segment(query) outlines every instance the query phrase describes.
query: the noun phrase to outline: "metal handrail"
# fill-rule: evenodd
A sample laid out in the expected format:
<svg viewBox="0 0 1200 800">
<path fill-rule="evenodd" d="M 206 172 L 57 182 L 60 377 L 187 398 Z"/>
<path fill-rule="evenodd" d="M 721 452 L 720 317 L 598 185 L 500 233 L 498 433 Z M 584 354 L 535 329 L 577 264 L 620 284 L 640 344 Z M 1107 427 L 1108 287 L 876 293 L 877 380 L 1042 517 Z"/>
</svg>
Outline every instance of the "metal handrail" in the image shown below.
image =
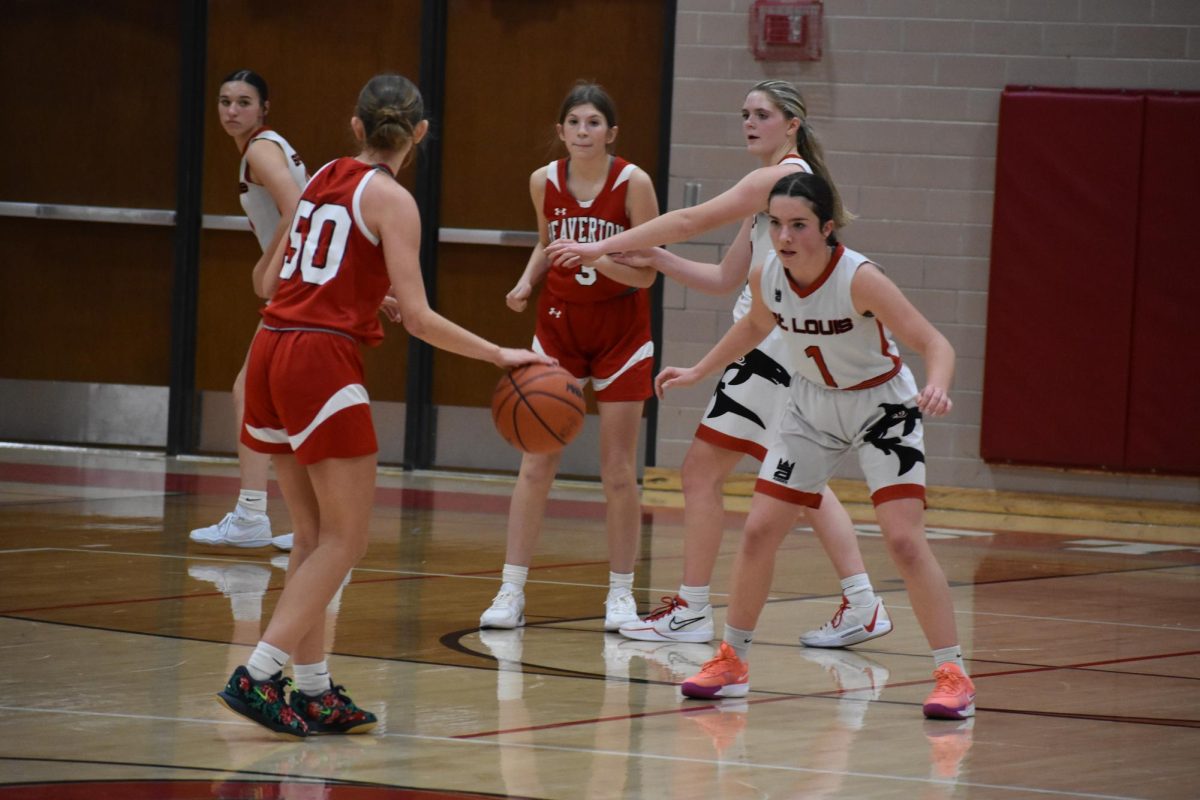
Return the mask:
<svg viewBox="0 0 1200 800">
<path fill-rule="evenodd" d="M 175 225 L 175 212 L 170 210 L 0 201 L 0 217 L 30 218 L 51 220 L 170 226 Z M 439 228 L 439 242 L 498 246 L 531 247 L 538 242 L 538 232 L 463 228 Z M 247 231 L 251 230 L 247 217 L 238 215 L 206 215 L 202 218 L 202 228 L 212 230 L 228 230 Z"/>
</svg>

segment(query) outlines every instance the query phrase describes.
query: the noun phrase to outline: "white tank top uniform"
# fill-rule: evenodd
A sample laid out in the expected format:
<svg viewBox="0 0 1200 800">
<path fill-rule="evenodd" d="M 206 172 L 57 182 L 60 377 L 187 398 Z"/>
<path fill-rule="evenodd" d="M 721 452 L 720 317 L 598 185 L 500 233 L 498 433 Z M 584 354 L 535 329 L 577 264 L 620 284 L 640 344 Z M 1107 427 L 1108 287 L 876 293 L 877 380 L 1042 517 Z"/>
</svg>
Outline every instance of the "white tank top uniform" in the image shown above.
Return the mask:
<svg viewBox="0 0 1200 800">
<path fill-rule="evenodd" d="M 261 248 L 265 252 L 270 243 L 281 216 L 274 199 L 264 186 L 251 182 L 249 178 L 250 169 L 245 153 L 253 142 L 266 139 L 273 142 L 281 148 L 286 158 L 289 173 L 302 191 L 308 180 L 305 166 L 297 153 L 281 135 L 270 129 L 262 129 L 253 135 L 247 143 L 239 168 L 239 199 Z"/>
<path fill-rule="evenodd" d="M 787 354 L 778 332 L 773 331 L 757 348 L 725 368 L 696 433 L 697 438 L 725 449 L 744 453 L 762 461 L 766 455 L 774 431 L 785 408 L 792 369 L 787 366 Z M 751 230 L 751 270 L 762 265 L 773 251 L 769 235 L 768 217 L 764 211 L 755 215 Z M 740 320 L 750 309 L 752 302 L 751 285 L 747 282 L 733 309 L 734 322 Z M 780 164 L 797 165 L 803 172 L 812 173 L 809 164 L 798 156 L 792 155 L 783 159 Z"/>
<path fill-rule="evenodd" d="M 766 259 L 761 280 L 762 300 L 775 316 L 777 329 L 771 335 L 781 337 L 787 366 L 794 373 L 787 405 L 758 477 L 756 489 L 782 500 L 816 508 L 829 478 L 848 451 L 856 450 L 875 505 L 902 497 L 925 498 L 925 466 L 921 415 L 916 406 L 917 386 L 887 328 L 875 318 L 855 311 L 850 285 L 858 269 L 870 259 L 839 244 L 833 251 L 827 270 L 807 288 L 797 287 L 774 252 Z"/>
</svg>

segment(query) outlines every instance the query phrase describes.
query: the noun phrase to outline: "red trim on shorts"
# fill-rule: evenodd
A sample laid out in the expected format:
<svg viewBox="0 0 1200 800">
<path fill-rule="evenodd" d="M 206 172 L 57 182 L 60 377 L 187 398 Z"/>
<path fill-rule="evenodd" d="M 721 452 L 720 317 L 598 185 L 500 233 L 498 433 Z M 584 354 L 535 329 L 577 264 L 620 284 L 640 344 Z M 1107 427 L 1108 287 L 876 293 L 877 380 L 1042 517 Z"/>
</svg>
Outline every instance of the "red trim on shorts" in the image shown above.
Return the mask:
<svg viewBox="0 0 1200 800">
<path fill-rule="evenodd" d="M 705 426 L 701 423 L 696 430 L 695 437 L 719 448 L 745 454 L 750 456 L 761 462 L 767 456 L 767 449 L 760 444 L 754 441 L 737 438 Z"/>
<path fill-rule="evenodd" d="M 793 504 L 816 509 L 820 507 L 823 494 L 798 491 L 764 479 L 760 478 L 755 482 L 754 493 L 760 493 Z"/>
<path fill-rule="evenodd" d="M 871 494 L 871 499 L 875 507 L 886 502 L 899 499 L 920 499 L 925 507 L 927 507 L 926 496 L 926 487 L 921 484 L 898 484 L 884 487 Z"/>
</svg>

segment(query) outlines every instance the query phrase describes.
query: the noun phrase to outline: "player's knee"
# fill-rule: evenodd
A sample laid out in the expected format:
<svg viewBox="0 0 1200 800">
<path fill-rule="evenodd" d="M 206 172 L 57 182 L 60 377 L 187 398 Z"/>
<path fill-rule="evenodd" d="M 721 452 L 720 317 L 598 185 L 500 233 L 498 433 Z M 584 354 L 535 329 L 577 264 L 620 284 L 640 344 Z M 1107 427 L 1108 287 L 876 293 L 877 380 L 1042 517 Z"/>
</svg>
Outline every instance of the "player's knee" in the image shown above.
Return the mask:
<svg viewBox="0 0 1200 800">
<path fill-rule="evenodd" d="M 902 531 L 890 531 L 885 534 L 885 539 L 890 555 L 899 569 L 916 566 L 923 558 L 927 548 L 919 531 L 904 530 Z"/>
<path fill-rule="evenodd" d="M 686 499 L 690 496 L 721 496 L 725 477 L 722 471 L 710 465 L 705 465 L 701 459 L 685 460 L 681 470 L 681 478 L 682 490 Z"/>
<path fill-rule="evenodd" d="M 547 484 L 553 481 L 556 475 L 559 461 L 557 454 L 546 455 L 542 454 L 526 454 L 522 460 L 517 480 L 535 484 Z"/>
<path fill-rule="evenodd" d="M 779 542 L 781 535 L 776 525 L 749 520 L 743 532 L 742 549 L 747 556 L 756 557 L 773 554 Z"/>
</svg>

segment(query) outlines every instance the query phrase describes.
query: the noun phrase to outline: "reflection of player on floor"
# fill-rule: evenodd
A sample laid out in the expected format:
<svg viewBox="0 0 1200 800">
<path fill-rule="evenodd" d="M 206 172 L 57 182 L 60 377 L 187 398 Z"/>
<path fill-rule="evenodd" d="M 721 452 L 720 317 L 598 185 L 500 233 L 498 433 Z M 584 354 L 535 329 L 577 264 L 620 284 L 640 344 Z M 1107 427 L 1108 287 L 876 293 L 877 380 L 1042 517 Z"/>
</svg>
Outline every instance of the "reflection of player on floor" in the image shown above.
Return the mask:
<svg viewBox="0 0 1200 800">
<path fill-rule="evenodd" d="M 500 348 L 451 322 L 430 309 L 419 265 L 420 218 L 413 196 L 394 179 L 428 129 L 420 93 L 410 81 L 398 75 L 380 75 L 369 81 L 360 94 L 351 126 L 362 151 L 354 158 L 339 158 L 322 167 L 305 188 L 287 236 L 273 257 L 262 287 L 273 300 L 263 311 L 264 322 L 253 343 L 247 371 L 247 397 L 242 441 L 258 451 L 270 453 L 295 527 L 295 546 L 289 558 L 288 579 L 266 630 L 247 663 L 236 669 L 218 698 L 226 707 L 282 735 L 302 737 L 312 733 L 362 733 L 376 725 L 375 716 L 361 709 L 331 680 L 325 657 L 324 612 L 350 570 L 365 553 L 376 478 L 377 445 L 364 383 L 360 345 L 377 345 L 383 336 L 377 313 L 391 285 L 406 329 L 431 345 L 506 368 L 533 361 L 552 361 L 529 351 Z M 287 698 L 282 668 L 295 656 L 296 690 Z"/>
<path fill-rule="evenodd" d="M 550 241 L 563 236 L 592 239 L 645 222 L 658 212 L 653 185 L 646 172 L 608 152 L 618 133 L 613 102 L 599 85 L 580 82 L 568 93 L 561 106 L 556 130 L 569 155 L 533 172 L 529 187 L 538 220 L 539 238 L 523 274 L 506 299 L 513 311 L 523 311 L 538 280 L 546 278 L 538 303 L 534 349 L 552 356 L 581 381 L 593 383 L 600 417 L 600 472 L 606 498 L 606 527 L 610 570 L 605 622 L 608 632 L 638 617 L 631 590 L 641 524 L 637 468 L 637 440 L 644 402 L 652 393 L 653 348 L 647 287 L 656 279 L 654 271 L 623 266 L 602 255 L 567 267 L 550 267 L 543 250 Z M 512 628 L 524 625 L 525 585 L 534 549 L 541 534 L 548 496 L 561 459 L 561 451 L 524 455 L 509 511 L 501 588 L 480 619 L 480 627 Z"/>
<path fill-rule="evenodd" d="M 261 632 L 262 600 L 270 584 L 270 569 L 261 565 L 233 562 L 202 562 L 188 566 L 188 577 L 213 584 L 230 602 L 234 625 L 231 642 L 237 644 L 255 644 Z"/>
<path fill-rule="evenodd" d="M 820 176 L 799 173 L 779 179 L 769 194 L 768 213 L 774 253 L 750 277 L 757 290 L 751 310 L 692 368 L 665 367 L 655 380 L 659 391 L 692 384 L 779 329 L 783 332 L 791 367 L 797 372 L 785 414 L 760 471 L 737 559 L 724 636 L 717 656 L 681 688 L 692 697 L 744 696 L 749 690 L 747 656 L 757 621 L 768 595 L 778 546 L 797 520 L 800 507 L 820 505 L 827 480 L 845 455 L 855 451 L 863 468 L 888 550 L 904 579 L 912 606 L 933 651 L 935 688 L 923 707 L 929 717 L 964 718 L 974 714 L 974 687 L 963 668 L 948 583 L 927 542 L 924 529 L 925 476 L 922 417 L 946 415 L 952 406 L 948 393 L 954 367 L 954 349 L 872 262 L 838 243 L 834 233 L 832 189 Z M 892 333 L 924 358 L 928 382 L 920 391 L 891 337 Z"/>
<path fill-rule="evenodd" d="M 296 152 L 282 136 L 264 125 L 269 111 L 269 95 L 266 81 L 254 71 L 244 69 L 233 72 L 222 81 L 218 99 L 218 115 L 223 128 L 233 139 L 242 155 L 239 171 L 240 202 L 263 252 L 252 272 L 253 285 L 262 298 L 261 282 L 269 261 L 285 232 L 307 178 L 305 166 Z M 239 441 L 243 418 L 246 368 L 245 360 L 233 384 L 233 399 L 239 436 L 238 451 L 241 488 L 235 509 L 214 525 L 192 531 L 189 538 L 197 544 L 246 548 L 265 546 L 272 543 L 270 520 L 266 515 L 269 456 L 256 452 Z M 274 538 L 290 547 L 291 534 Z"/>
<path fill-rule="evenodd" d="M 752 290 L 746 279 L 752 267 L 763 264 L 771 248 L 764 211 L 769 188 L 781 177 L 799 172 L 817 172 L 832 184 L 817 137 L 807 123 L 805 101 L 792 83 L 770 79 L 753 86 L 741 108 L 746 149 L 762 164 L 725 193 L 694 207 L 675 210 L 640 226 L 595 243 L 557 242 L 546 249 L 556 263 L 572 264 L 608 253 L 621 264 L 655 268 L 692 289 L 722 295 L 744 283 L 743 291 L 733 311 L 735 322 L 750 309 Z M 683 580 L 678 592 L 645 619 L 622 625 L 621 634 L 638 640 L 708 642 L 714 637 L 710 585 L 724 531 L 723 483 L 745 454 L 762 460 L 783 411 L 792 377 L 780 335 L 774 333 L 754 349 L 726 366 L 682 465 L 685 537 Z M 840 647 L 883 635 L 890 630 L 890 620 L 872 588 L 850 518 L 832 492 L 826 488 L 821 508 L 804 511 L 840 577 L 847 608 L 819 630 L 803 634 L 802 641 L 809 646 Z M 738 221 L 742 227 L 719 265 L 695 263 L 654 246 L 687 240 Z M 841 227 L 848 219 L 835 192 L 834 225 Z M 869 631 L 863 623 L 875 619 Z"/>
</svg>

